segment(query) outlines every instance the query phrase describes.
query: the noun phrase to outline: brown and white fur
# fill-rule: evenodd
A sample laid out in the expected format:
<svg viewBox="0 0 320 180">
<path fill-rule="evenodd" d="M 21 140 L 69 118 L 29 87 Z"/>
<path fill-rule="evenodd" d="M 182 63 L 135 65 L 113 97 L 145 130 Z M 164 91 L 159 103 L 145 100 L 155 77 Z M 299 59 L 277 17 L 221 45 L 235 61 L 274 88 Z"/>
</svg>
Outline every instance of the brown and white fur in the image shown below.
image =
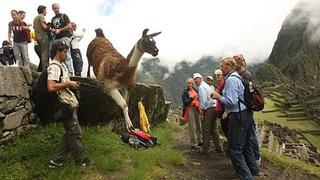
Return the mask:
<svg viewBox="0 0 320 180">
<path fill-rule="evenodd" d="M 124 115 L 127 131 L 135 130 L 128 114 L 128 107 L 127 103 L 129 98 L 128 95 L 128 89 L 132 87 L 134 83 L 136 69 L 140 60 L 142 56 L 145 52 L 150 54 L 153 56 L 157 56 L 159 51 L 153 38 L 155 36 L 162 32 L 159 32 L 147 35 L 148 29 L 145 29 L 142 34 L 142 36 L 134 46 L 127 58 L 124 58 L 113 46 L 109 40 L 105 38 L 103 31 L 100 28 L 95 30 L 96 32 L 96 38 L 91 41 L 87 49 L 88 67 L 87 76 L 90 77 L 90 66 L 92 66 L 95 75 L 98 80 L 103 81 L 104 87 L 105 92 L 109 94 L 122 109 Z"/>
</svg>

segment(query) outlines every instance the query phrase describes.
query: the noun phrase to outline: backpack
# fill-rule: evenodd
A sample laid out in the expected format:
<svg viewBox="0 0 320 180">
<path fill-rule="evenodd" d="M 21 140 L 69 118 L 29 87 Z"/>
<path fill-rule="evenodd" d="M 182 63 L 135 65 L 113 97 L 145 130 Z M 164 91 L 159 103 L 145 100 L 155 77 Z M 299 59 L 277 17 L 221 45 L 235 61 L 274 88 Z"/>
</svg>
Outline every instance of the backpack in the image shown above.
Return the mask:
<svg viewBox="0 0 320 180">
<path fill-rule="evenodd" d="M 58 94 L 55 92 L 49 92 L 48 89 L 47 85 L 48 77 L 48 72 L 46 68 L 38 77 L 33 85 L 32 90 L 32 97 L 31 97 L 35 105 L 35 111 L 39 117 L 40 118 L 40 122 L 45 122 L 52 119 L 53 116 L 56 110 L 59 103 Z M 51 63 L 51 65 L 55 65 L 59 66 L 60 71 L 60 75 L 59 82 L 61 82 L 61 77 L 62 79 L 63 72 L 61 68 L 58 64 L 54 63 Z"/>
<path fill-rule="evenodd" d="M 244 87 L 244 101 L 239 98 L 239 102 L 243 103 L 246 107 L 248 110 L 255 111 L 259 111 L 263 110 L 265 102 L 263 95 L 259 89 L 255 86 L 253 85 L 252 81 L 247 81 L 242 78 L 238 76 L 232 75 L 232 76 L 236 77 L 241 80 L 242 83 Z M 240 107 L 240 104 L 239 105 Z"/>
<path fill-rule="evenodd" d="M 142 131 L 134 131 L 129 134 L 122 134 L 122 136 L 121 138 L 123 142 L 128 143 L 135 148 L 143 147 L 147 148 L 150 147 L 154 147 L 154 146 L 159 144 L 156 137 L 154 137 Z"/>
</svg>

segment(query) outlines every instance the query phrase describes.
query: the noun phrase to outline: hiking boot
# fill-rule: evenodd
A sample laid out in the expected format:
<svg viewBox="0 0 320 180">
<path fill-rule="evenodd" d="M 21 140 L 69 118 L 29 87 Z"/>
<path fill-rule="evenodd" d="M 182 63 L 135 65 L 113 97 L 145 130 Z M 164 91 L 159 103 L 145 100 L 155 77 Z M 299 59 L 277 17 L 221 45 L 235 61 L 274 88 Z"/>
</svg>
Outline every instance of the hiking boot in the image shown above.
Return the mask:
<svg viewBox="0 0 320 180">
<path fill-rule="evenodd" d="M 49 164 L 49 168 L 53 168 L 62 167 L 63 165 L 63 161 L 59 160 L 50 160 Z"/>
<path fill-rule="evenodd" d="M 77 165 L 83 167 L 88 167 L 89 166 L 91 161 L 87 158 L 86 158 L 82 160 L 83 161 L 77 164 Z"/>
</svg>

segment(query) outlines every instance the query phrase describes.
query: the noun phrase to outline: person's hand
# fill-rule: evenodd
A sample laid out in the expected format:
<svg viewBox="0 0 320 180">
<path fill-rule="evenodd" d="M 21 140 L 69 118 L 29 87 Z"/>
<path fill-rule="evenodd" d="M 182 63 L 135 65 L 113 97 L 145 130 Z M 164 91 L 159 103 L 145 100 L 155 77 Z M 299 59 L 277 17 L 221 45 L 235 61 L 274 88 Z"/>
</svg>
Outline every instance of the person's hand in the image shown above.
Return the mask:
<svg viewBox="0 0 320 180">
<path fill-rule="evenodd" d="M 228 113 L 226 112 L 225 111 L 222 115 L 222 119 L 221 117 L 222 120 L 227 119 L 227 117 Z"/>
<path fill-rule="evenodd" d="M 213 98 L 216 99 L 220 99 L 221 97 L 221 95 L 215 91 L 211 94 L 212 99 Z"/>
<path fill-rule="evenodd" d="M 12 40 L 11 39 L 8 41 L 10 46 L 12 46 Z"/>
<path fill-rule="evenodd" d="M 61 30 L 59 29 L 55 29 L 55 33 L 58 34 L 59 34 Z"/>
<path fill-rule="evenodd" d="M 74 81 L 66 80 L 65 83 L 66 83 L 68 88 L 75 90 L 79 88 L 79 84 L 78 83 Z"/>
</svg>

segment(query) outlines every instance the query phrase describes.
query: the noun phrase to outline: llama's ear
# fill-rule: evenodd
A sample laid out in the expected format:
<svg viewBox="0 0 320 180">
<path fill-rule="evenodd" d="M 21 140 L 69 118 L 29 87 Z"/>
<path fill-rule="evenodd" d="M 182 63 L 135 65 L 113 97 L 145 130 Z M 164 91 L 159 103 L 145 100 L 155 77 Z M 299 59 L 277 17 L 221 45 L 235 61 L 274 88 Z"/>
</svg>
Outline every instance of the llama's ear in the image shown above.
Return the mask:
<svg viewBox="0 0 320 180">
<path fill-rule="evenodd" d="M 154 37 L 160 34 L 162 32 L 157 32 L 149 35 L 150 37 Z"/>
<path fill-rule="evenodd" d="M 146 36 L 146 35 L 149 30 L 148 28 L 144 29 L 143 32 L 142 37 Z"/>
</svg>

